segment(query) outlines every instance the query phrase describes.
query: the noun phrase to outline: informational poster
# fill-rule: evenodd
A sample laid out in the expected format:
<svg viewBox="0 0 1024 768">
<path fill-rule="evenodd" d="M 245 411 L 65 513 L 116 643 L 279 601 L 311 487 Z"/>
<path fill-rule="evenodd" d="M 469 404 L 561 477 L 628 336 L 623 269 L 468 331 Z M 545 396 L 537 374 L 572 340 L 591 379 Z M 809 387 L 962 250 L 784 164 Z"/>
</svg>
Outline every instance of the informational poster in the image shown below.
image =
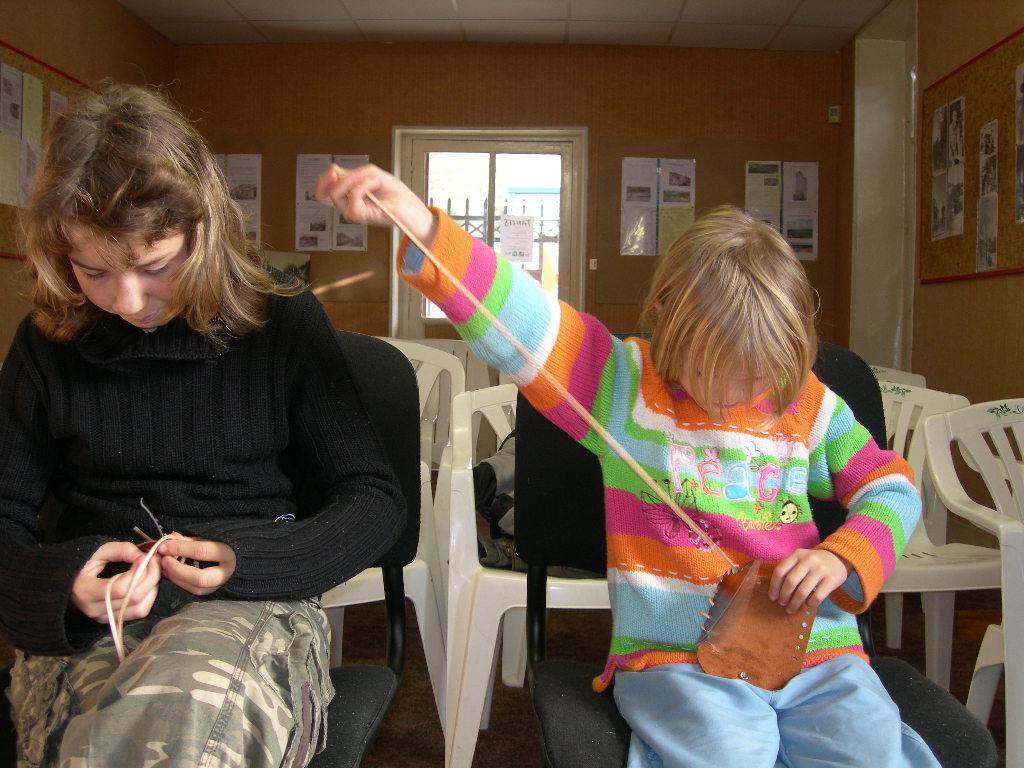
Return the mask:
<svg viewBox="0 0 1024 768">
<path fill-rule="evenodd" d="M 295 251 L 327 251 L 333 249 L 332 235 L 333 231 L 332 222 L 334 209 L 317 202 L 315 195 L 316 182 L 319 175 L 328 168 L 333 161 L 333 154 L 298 154 L 296 162 L 296 204 L 295 227 Z"/>
<path fill-rule="evenodd" d="M 350 222 L 338 211 L 334 209 L 333 217 L 332 250 L 357 251 L 367 251 L 367 225 Z M 333 162 L 341 168 L 350 169 L 361 167 L 369 163 L 369 155 L 333 155 Z"/>
<path fill-rule="evenodd" d="M 27 207 L 36 171 L 40 158 L 40 144 L 23 138 L 20 142 L 20 148 L 18 168 L 18 204 L 22 207 Z"/>
<path fill-rule="evenodd" d="M 25 72 L 23 76 L 22 99 L 22 117 L 21 138 L 29 141 L 35 144 L 37 148 L 41 145 L 43 128 L 42 114 L 43 106 L 43 84 L 41 80 Z"/>
<path fill-rule="evenodd" d="M 19 177 L 20 139 L 14 135 L 0 132 L 0 204 L 15 206 L 20 205 Z"/>
<path fill-rule="evenodd" d="M 695 159 L 681 159 L 659 158 L 658 253 L 664 255 L 673 242 L 691 226 L 694 220 L 695 194 Z"/>
<path fill-rule="evenodd" d="M 64 109 L 67 105 L 68 101 L 67 97 L 59 92 L 51 90 L 49 94 L 49 125 L 53 123 L 57 117 Z"/>
<path fill-rule="evenodd" d="M 1015 183 L 1015 223 L 1024 223 L 1024 63 L 1020 63 L 1015 70 Z"/>
<path fill-rule="evenodd" d="M 932 117 L 932 133 L 931 137 L 932 159 L 931 236 L 932 241 L 963 233 L 964 193 L 964 135 L 965 112 L 964 98 L 962 96 L 934 110 Z"/>
<path fill-rule="evenodd" d="M 782 206 L 782 233 L 800 260 L 816 260 L 818 256 L 818 162 L 793 162 L 785 161 L 783 165 Z"/>
<path fill-rule="evenodd" d="M 258 250 L 261 246 L 261 176 L 262 154 L 226 154 L 224 160 L 223 167 L 231 198 L 239 205 L 245 217 L 246 237 L 253 242 Z"/>
<path fill-rule="evenodd" d="M 782 184 L 781 171 L 782 163 L 778 161 L 747 161 L 745 180 L 745 211 L 754 218 L 767 223 L 781 231 L 781 200 Z"/>
<path fill-rule="evenodd" d="M 620 255 L 655 255 L 657 243 L 658 173 L 658 159 L 628 157 L 622 159 L 621 191 Z"/>
<path fill-rule="evenodd" d="M 998 198 L 998 121 L 991 121 L 982 127 L 980 132 L 979 153 L 979 192 L 976 255 L 976 271 L 990 270 L 997 268 Z"/>
<path fill-rule="evenodd" d="M 658 227 L 658 253 L 662 255 L 666 254 L 670 246 L 693 225 L 695 217 L 694 212 L 694 206 L 681 204 L 673 205 L 664 205 L 659 206 Z"/>
<path fill-rule="evenodd" d="M 22 127 L 23 76 L 21 71 L 5 63 L 0 65 L 0 133 L 13 136 L 20 140 Z"/>
<path fill-rule="evenodd" d="M 502 214 L 500 218 L 500 252 L 513 263 L 522 264 L 528 269 L 536 269 L 539 265 L 539 248 L 536 249 L 537 253 L 535 259 L 535 217 L 531 216 Z"/>
</svg>

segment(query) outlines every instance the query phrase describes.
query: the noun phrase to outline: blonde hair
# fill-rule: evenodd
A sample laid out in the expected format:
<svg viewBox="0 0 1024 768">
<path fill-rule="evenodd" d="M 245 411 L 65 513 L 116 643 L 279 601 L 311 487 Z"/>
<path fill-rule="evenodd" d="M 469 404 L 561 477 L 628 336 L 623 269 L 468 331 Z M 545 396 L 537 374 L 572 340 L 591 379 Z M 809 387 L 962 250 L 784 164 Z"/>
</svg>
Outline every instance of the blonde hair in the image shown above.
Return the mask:
<svg viewBox="0 0 1024 768">
<path fill-rule="evenodd" d="M 268 294 L 288 295 L 299 290 L 295 284 L 279 285 L 261 265 L 259 254 L 245 237 L 243 216 L 205 142 L 193 125 L 158 92 L 137 86 L 111 85 L 99 94 L 89 94 L 62 113 L 47 132 L 41 162 L 28 205 L 21 218 L 32 286 L 33 320 L 47 338 L 65 342 L 103 314 L 82 294 L 68 259 L 74 231 L 95 238 L 112 265 L 126 268 L 134 265 L 133 244 L 149 245 L 175 233 L 185 234 L 189 255 L 178 274 L 168 310 L 171 317 L 180 316 L 197 332 L 215 341 L 260 329 L 265 320 L 265 299 Z"/>
<path fill-rule="evenodd" d="M 731 206 L 721 206 L 703 215 L 672 245 L 658 267 L 642 311 L 642 321 L 651 332 L 651 355 L 657 373 L 668 382 L 679 383 L 688 380 L 688 394 L 709 413 L 719 418 L 729 383 L 740 377 L 767 378 L 771 411 L 765 423 L 774 423 L 797 397 L 805 382 L 817 353 L 813 289 L 791 247 L 776 230 Z"/>
</svg>

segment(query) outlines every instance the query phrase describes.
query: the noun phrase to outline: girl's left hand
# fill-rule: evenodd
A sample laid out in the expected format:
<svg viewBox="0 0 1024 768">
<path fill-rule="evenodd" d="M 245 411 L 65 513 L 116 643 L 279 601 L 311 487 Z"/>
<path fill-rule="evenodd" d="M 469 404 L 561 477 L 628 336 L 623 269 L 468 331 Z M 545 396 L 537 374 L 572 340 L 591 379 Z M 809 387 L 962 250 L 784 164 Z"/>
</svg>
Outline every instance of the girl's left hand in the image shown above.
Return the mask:
<svg viewBox="0 0 1024 768">
<path fill-rule="evenodd" d="M 233 574 L 236 566 L 236 555 L 229 546 L 221 542 L 192 539 L 173 532 L 172 538 L 159 545 L 161 571 L 166 578 L 186 591 L 196 595 L 203 596 L 210 594 L 225 584 Z M 200 568 L 180 562 L 178 558 L 185 558 L 193 561 L 215 563 L 209 567 Z"/>
<path fill-rule="evenodd" d="M 825 549 L 797 549 L 775 567 L 769 589 L 769 597 L 792 614 L 804 608 L 816 608 L 836 589 L 844 583 L 849 575 L 849 566 L 835 554 Z"/>
</svg>

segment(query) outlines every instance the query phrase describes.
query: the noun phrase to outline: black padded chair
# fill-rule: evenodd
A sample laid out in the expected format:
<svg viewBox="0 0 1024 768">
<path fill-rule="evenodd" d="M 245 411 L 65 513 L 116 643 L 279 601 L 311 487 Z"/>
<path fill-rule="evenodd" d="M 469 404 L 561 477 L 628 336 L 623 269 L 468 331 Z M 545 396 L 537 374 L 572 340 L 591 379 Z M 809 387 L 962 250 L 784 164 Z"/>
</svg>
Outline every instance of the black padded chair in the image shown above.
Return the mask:
<svg viewBox="0 0 1024 768">
<path fill-rule="evenodd" d="M 415 556 L 419 533 L 420 483 L 418 390 L 414 372 L 407 358 L 392 346 L 374 337 L 339 331 L 338 336 L 352 381 L 383 443 L 403 491 L 408 511 L 406 527 L 401 538 L 376 562 L 383 570 L 387 618 L 386 665 L 342 665 L 329 671 L 337 694 L 328 709 L 328 732 L 326 748 L 309 764 L 311 768 L 350 768 L 360 765 L 370 749 L 401 683 L 405 657 L 405 618 L 403 569 Z M 0 704 L 0 766 L 15 766 L 15 743 L 8 705 Z M 316 503 L 315 497 L 304 492 L 297 500 L 301 509 Z M 0 670 L 0 691 L 9 686 L 9 669 Z"/>
<path fill-rule="evenodd" d="M 516 523 L 515 532 L 517 552 L 528 563 L 527 612 L 529 679 L 545 764 L 551 768 L 621 768 L 626 762 L 631 731 L 618 713 L 611 692 L 594 694 L 590 682 L 602 669 L 575 661 L 557 661 L 545 659 L 545 583 L 547 566 L 564 565 L 605 573 L 606 567 L 602 481 L 596 458 L 548 422 L 520 395 L 517 411 Z M 902 718 L 928 743 L 942 765 L 951 768 L 995 768 L 998 754 L 990 732 L 955 699 L 899 658 L 875 656 L 866 612 L 860 619 L 860 628 L 873 667 L 899 708 Z M 821 343 L 815 368 L 817 376 L 847 401 L 857 417 L 880 444 L 885 445 L 884 417 L 878 385 L 868 366 L 852 352 L 828 343 Z M 839 504 L 812 502 L 812 511 L 823 537 L 845 520 L 846 512 Z"/>
</svg>

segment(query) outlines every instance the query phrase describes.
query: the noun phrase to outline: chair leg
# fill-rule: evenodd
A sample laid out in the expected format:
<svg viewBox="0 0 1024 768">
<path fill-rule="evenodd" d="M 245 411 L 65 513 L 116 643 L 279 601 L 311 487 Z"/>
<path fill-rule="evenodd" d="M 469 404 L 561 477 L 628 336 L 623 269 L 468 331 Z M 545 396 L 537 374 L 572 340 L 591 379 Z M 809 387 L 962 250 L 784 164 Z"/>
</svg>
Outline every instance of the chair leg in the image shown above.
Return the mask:
<svg viewBox="0 0 1024 768">
<path fill-rule="evenodd" d="M 421 572 L 424 577 L 406 579 L 406 595 L 412 602 L 415 610 L 426 662 L 440 722 L 444 731 L 446 657 L 435 596 L 429 570 L 424 566 Z"/>
<path fill-rule="evenodd" d="M 1004 647 L 1002 627 L 998 625 L 990 625 L 987 629 L 980 647 L 965 707 L 983 723 L 987 724 L 994 701 L 997 688 L 1004 669 Z"/>
<path fill-rule="evenodd" d="M 525 681 L 526 665 L 526 609 L 514 608 L 506 612 L 503 621 L 502 644 L 502 656 L 501 667 L 503 684 L 510 687 L 522 687 Z"/>
<path fill-rule="evenodd" d="M 886 593 L 884 597 L 884 601 L 886 625 L 886 646 L 891 649 L 901 649 L 902 643 L 903 593 Z"/>
<path fill-rule="evenodd" d="M 456 698 L 452 700 L 452 690 L 448 694 L 448 708 L 455 711 L 455 715 L 448 724 L 447 736 L 451 746 L 447 768 L 470 768 L 482 720 L 489 679 L 495 656 L 502 611 L 502 607 L 494 605 L 494 601 L 474 593 L 472 609 L 462 669 L 460 689 Z"/>
<path fill-rule="evenodd" d="M 325 609 L 331 629 L 331 640 L 329 661 L 331 668 L 341 665 L 343 656 L 344 607 L 333 607 Z"/>
<path fill-rule="evenodd" d="M 955 592 L 932 592 L 921 594 L 925 618 L 926 676 L 944 689 L 949 690 L 955 598 Z"/>
<path fill-rule="evenodd" d="M 492 658 L 490 669 L 487 682 L 485 698 L 481 714 L 481 718 L 479 726 L 479 730 L 487 730 L 489 727 L 489 720 L 493 702 L 493 698 L 497 677 L 498 658 L 500 651 L 496 640 L 496 644 Z"/>
</svg>

